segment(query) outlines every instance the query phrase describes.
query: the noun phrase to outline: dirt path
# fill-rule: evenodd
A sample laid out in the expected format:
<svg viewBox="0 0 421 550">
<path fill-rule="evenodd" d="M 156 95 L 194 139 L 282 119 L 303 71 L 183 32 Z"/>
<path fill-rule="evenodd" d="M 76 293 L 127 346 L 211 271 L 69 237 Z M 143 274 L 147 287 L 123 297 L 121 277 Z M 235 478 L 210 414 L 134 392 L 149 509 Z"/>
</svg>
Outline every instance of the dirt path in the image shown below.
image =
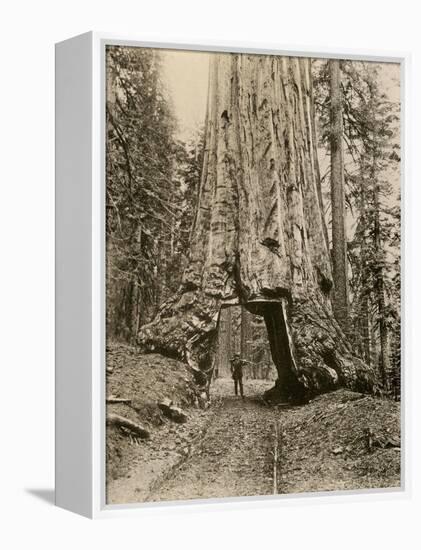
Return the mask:
<svg viewBox="0 0 421 550">
<path fill-rule="evenodd" d="M 274 411 L 263 405 L 258 396 L 272 384 L 261 381 L 247 381 L 246 386 L 247 395 L 244 400 L 232 395 L 232 380 L 218 380 L 213 390 L 213 395 L 217 395 L 220 400 L 213 413 L 213 419 L 200 446 L 171 478 L 157 487 L 149 496 L 148 501 L 199 499 L 273 494 L 273 487 L 271 447 L 273 439 L 273 431 Z"/>
<path fill-rule="evenodd" d="M 171 477 L 157 487 L 149 496 L 148 500 L 178 500 L 265 495 L 273 494 L 273 466 L 274 424 L 278 423 L 282 442 L 280 448 L 281 455 L 278 464 L 278 493 L 291 493 L 378 488 L 397 488 L 400 484 L 400 456 L 399 405 L 393 402 L 342 390 L 321 396 L 305 406 L 276 409 L 264 406 L 259 397 L 263 392 L 265 382 L 248 381 L 249 394 L 244 401 L 232 396 L 231 381 L 219 381 L 213 391 L 220 395 L 220 405 L 214 408 L 208 429 L 198 448 Z M 372 450 L 368 452 L 366 430 L 370 427 L 373 432 L 375 442 Z"/>
<path fill-rule="evenodd" d="M 190 419 L 186 424 L 178 425 L 170 422 L 154 432 L 154 436 L 135 449 L 127 474 L 108 482 L 108 503 L 166 501 L 231 497 L 271 495 L 274 489 L 273 458 L 275 423 L 279 429 L 281 444 L 277 475 L 279 493 L 291 493 L 395 487 L 400 486 L 400 456 L 399 403 L 342 390 L 321 396 L 304 406 L 271 408 L 263 403 L 261 396 L 272 382 L 252 380 L 245 381 L 246 399 L 233 396 L 232 380 L 217 380 L 212 387 L 212 404 L 210 409 L 190 411 Z M 373 435 L 372 449 L 367 449 L 367 431 L 369 427 Z"/>
</svg>

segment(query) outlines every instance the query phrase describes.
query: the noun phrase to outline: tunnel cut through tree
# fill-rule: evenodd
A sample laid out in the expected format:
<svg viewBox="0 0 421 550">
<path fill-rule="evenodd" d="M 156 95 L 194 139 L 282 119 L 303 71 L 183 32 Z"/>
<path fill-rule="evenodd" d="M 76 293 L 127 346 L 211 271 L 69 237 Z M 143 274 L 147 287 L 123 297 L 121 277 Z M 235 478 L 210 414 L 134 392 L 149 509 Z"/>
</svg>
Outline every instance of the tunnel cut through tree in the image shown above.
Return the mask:
<svg viewBox="0 0 421 550">
<path fill-rule="evenodd" d="M 263 317 L 252 314 L 243 306 L 233 306 L 221 307 L 219 318 L 217 341 L 217 348 L 213 378 L 231 378 L 231 360 L 235 353 L 240 353 L 241 358 L 247 361 L 243 370 L 245 379 L 275 380 L 277 376 L 275 367 L 271 358 L 270 347 L 267 331 Z"/>
<path fill-rule="evenodd" d="M 179 291 L 163 304 L 153 322 L 141 328 L 138 340 L 143 349 L 183 358 L 195 372 L 198 383 L 205 385 L 210 379 L 215 358 L 219 313 L 222 306 L 242 304 L 251 312 L 264 317 L 278 378 L 268 398 L 305 398 L 341 386 L 363 391 L 371 391 L 377 385 L 373 371 L 356 357 L 333 315 L 331 301 L 332 275 L 322 203 L 316 143 L 310 59 L 236 54 L 213 54 L 211 59 L 203 168 L 196 213 L 191 235 L 190 260 Z"/>
</svg>

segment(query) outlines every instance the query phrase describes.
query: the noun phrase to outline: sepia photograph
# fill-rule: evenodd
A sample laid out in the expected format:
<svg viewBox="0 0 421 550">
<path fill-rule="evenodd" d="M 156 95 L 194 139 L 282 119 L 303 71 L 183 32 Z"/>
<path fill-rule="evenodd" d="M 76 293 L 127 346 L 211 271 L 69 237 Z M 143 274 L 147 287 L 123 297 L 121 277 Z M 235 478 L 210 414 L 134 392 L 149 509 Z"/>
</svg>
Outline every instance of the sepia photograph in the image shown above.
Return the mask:
<svg viewBox="0 0 421 550">
<path fill-rule="evenodd" d="M 343 491 L 394 490 L 401 488 L 401 71 L 400 63 L 243 53 L 231 53 L 107 45 L 105 59 L 106 350 L 106 504 L 183 501 Z"/>
</svg>

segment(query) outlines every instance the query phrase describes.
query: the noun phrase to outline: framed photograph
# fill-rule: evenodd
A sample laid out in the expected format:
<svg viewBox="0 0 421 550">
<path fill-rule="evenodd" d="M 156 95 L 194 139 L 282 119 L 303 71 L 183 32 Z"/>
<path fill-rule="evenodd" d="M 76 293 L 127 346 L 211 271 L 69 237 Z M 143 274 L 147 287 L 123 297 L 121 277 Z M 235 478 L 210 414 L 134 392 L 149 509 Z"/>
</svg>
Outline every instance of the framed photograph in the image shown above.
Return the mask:
<svg viewBox="0 0 421 550">
<path fill-rule="evenodd" d="M 56 45 L 56 504 L 92 518 L 172 503 L 210 505 L 257 500 L 282 502 L 286 497 L 315 496 L 326 499 L 369 498 L 383 491 L 390 499 L 405 492 L 407 477 L 404 429 L 405 384 L 401 322 L 401 229 L 404 155 L 405 56 L 223 44 L 150 43 L 89 33 Z"/>
</svg>

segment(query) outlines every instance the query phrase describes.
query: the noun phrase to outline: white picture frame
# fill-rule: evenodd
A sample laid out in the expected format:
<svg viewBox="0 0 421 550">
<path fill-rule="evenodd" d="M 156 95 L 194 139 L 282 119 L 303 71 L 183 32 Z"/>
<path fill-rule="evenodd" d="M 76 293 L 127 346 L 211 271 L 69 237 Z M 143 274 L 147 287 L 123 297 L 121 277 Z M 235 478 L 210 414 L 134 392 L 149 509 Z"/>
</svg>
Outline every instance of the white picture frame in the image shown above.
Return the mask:
<svg viewBox="0 0 421 550">
<path fill-rule="evenodd" d="M 157 511 L 174 503 L 145 503 L 121 505 L 106 505 L 105 498 L 105 200 L 105 48 L 108 44 L 173 49 L 228 52 L 241 52 L 327 58 L 340 58 L 399 63 L 401 67 L 402 115 L 402 242 L 405 243 L 406 183 L 407 151 L 405 146 L 408 129 L 407 101 L 410 58 L 409 54 L 325 49 L 321 51 L 307 47 L 298 48 L 285 45 L 209 42 L 195 43 L 143 41 L 135 37 L 122 38 L 109 34 L 90 32 L 56 44 L 56 505 L 90 518 L 99 518 Z M 277 506 L 300 502 L 304 497 L 319 502 L 328 498 L 330 503 L 353 500 L 394 499 L 408 498 L 410 494 L 409 440 L 404 434 L 409 432 L 409 373 L 404 354 L 405 340 L 403 333 L 402 348 L 403 373 L 402 380 L 402 488 L 369 491 L 324 493 L 184 502 L 177 503 L 177 509 L 187 509 L 198 505 L 211 508 L 217 506 L 238 507 L 251 505 Z M 405 265 L 404 245 L 402 247 L 402 270 Z M 403 326 L 405 326 L 405 307 L 403 307 Z"/>
</svg>

